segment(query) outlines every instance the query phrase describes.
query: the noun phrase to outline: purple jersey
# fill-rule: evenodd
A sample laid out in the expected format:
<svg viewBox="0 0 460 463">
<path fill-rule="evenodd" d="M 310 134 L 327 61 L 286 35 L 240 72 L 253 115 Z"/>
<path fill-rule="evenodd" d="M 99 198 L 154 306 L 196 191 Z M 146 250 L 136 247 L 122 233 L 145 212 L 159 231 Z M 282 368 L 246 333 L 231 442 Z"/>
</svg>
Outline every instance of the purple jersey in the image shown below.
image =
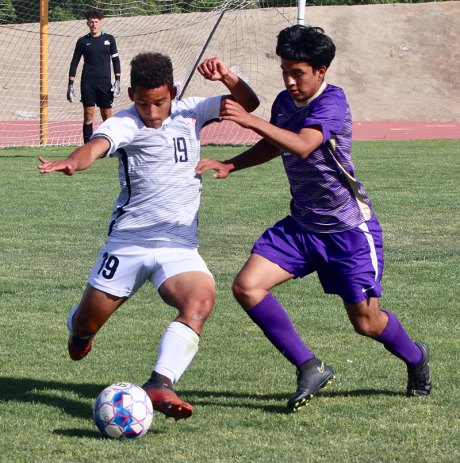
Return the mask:
<svg viewBox="0 0 460 463">
<path fill-rule="evenodd" d="M 314 97 L 304 104 L 296 103 L 286 90 L 280 93 L 275 100 L 272 109 L 271 123 L 279 127 L 297 133 L 303 128 L 314 126 L 321 127 L 324 139 L 323 144 L 305 159 L 300 159 L 285 151 L 281 152 L 284 165 L 291 189 L 291 215 L 299 228 L 309 232 L 330 233 L 345 231 L 360 225 L 371 217 L 372 205 L 361 183 L 354 178 L 355 171 L 351 158 L 352 132 L 352 119 L 350 109 L 342 88 L 324 83 Z"/>
</svg>

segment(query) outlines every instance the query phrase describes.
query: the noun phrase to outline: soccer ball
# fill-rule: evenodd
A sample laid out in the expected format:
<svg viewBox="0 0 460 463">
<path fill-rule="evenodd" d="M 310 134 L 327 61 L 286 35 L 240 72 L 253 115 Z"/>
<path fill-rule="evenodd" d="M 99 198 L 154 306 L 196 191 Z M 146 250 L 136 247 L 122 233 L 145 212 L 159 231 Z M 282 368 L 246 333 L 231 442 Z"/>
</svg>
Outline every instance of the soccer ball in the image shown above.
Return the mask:
<svg viewBox="0 0 460 463">
<path fill-rule="evenodd" d="M 153 417 L 153 407 L 150 399 L 144 390 L 140 387 L 132 383 L 118 382 L 103 389 L 97 398 L 93 408 L 93 417 L 96 425 L 105 436 L 115 439 L 122 438 L 138 438 L 144 435 L 149 429 L 152 423 Z"/>
</svg>

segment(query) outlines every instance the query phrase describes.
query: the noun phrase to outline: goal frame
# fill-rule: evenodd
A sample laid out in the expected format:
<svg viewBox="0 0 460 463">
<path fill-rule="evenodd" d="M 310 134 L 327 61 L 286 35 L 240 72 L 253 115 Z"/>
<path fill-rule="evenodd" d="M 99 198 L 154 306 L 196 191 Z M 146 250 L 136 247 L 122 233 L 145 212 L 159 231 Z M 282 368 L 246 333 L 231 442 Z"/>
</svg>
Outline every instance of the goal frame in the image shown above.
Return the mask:
<svg viewBox="0 0 460 463">
<path fill-rule="evenodd" d="M 49 97 L 48 92 L 48 6 L 48 0 L 40 0 L 40 99 L 39 103 L 40 113 L 40 145 L 48 145 L 48 101 Z M 297 24 L 301 25 L 305 25 L 305 14 L 306 0 L 297 0 Z M 208 38 L 201 51 L 196 65 L 198 65 L 225 12 L 222 12 L 215 24 Z M 191 72 L 186 81 L 181 93 L 184 94 L 189 84 L 193 74 Z"/>
</svg>

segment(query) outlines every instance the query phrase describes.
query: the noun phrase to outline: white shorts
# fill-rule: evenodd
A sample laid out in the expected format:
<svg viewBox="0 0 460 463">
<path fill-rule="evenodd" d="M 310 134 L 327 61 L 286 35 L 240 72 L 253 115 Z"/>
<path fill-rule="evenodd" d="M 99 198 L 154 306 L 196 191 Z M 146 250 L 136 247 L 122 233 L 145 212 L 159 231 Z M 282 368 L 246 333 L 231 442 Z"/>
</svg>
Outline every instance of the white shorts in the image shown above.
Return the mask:
<svg viewBox="0 0 460 463">
<path fill-rule="evenodd" d="M 109 294 L 120 297 L 130 297 L 148 280 L 158 289 L 164 281 L 173 276 L 184 272 L 197 271 L 212 275 L 197 249 L 178 244 L 165 241 L 156 241 L 144 246 L 131 244 L 108 242 L 100 249 L 97 261 L 88 279 L 90 285 Z"/>
</svg>

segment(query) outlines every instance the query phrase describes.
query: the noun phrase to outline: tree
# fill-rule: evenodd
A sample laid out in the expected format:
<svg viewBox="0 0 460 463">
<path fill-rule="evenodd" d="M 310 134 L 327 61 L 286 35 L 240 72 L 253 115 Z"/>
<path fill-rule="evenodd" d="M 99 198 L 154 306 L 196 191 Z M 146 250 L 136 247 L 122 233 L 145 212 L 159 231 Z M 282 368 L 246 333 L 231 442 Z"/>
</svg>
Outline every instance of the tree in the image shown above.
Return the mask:
<svg viewBox="0 0 460 463">
<path fill-rule="evenodd" d="M 0 6 L 0 24 L 16 23 L 17 20 L 15 10 L 12 3 L 12 0 L 3 0 L 1 5 Z"/>
</svg>

